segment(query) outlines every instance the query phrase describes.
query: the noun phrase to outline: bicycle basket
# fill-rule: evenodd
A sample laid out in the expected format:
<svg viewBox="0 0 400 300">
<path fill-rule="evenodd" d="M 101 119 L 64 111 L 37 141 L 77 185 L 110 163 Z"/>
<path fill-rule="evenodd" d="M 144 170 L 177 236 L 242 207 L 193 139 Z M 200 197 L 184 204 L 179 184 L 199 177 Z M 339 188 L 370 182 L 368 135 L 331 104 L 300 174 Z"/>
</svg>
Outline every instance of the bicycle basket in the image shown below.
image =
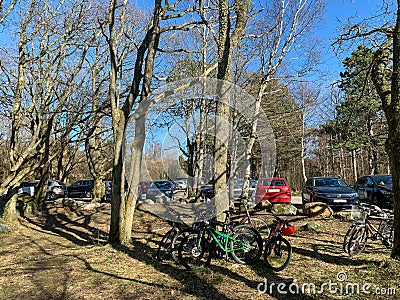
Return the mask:
<svg viewBox="0 0 400 300">
<path fill-rule="evenodd" d="M 290 225 L 288 226 L 282 227 L 281 230 L 283 235 L 285 236 L 289 236 L 294 234 L 296 229 L 295 226 Z"/>
<path fill-rule="evenodd" d="M 358 220 L 363 221 L 367 218 L 368 214 L 368 209 L 362 209 L 361 207 L 353 205 L 351 208 L 351 212 L 350 217 L 351 220 Z"/>
</svg>

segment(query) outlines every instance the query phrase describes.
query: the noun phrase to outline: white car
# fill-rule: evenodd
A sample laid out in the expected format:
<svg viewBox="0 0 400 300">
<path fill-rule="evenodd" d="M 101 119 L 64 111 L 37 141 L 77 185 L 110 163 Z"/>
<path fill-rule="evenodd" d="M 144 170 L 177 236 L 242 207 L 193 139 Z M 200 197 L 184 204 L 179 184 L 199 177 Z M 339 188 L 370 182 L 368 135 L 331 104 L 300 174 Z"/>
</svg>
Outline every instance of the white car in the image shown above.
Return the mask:
<svg viewBox="0 0 400 300">
<path fill-rule="evenodd" d="M 35 188 L 39 182 L 39 180 L 31 180 L 33 181 L 29 181 L 21 182 L 20 186 L 18 190 L 18 194 L 25 194 L 31 197 L 33 197 L 35 194 Z"/>
<path fill-rule="evenodd" d="M 183 190 L 185 190 L 187 187 L 187 181 L 181 180 L 177 180 L 179 181 L 174 181 L 174 182 L 176 185 L 176 189 Z"/>
</svg>

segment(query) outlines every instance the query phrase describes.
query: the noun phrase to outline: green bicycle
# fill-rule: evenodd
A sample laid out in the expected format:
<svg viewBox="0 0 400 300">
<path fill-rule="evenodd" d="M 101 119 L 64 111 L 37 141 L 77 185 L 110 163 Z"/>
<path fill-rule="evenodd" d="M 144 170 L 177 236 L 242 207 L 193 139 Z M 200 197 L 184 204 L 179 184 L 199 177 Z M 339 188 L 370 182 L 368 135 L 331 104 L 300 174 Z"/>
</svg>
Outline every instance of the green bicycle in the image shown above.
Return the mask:
<svg viewBox="0 0 400 300">
<path fill-rule="evenodd" d="M 213 220 L 211 221 L 204 221 L 198 224 L 196 228 L 190 234 L 183 238 L 178 250 L 179 261 L 185 268 L 190 269 L 201 267 L 209 265 L 212 257 L 217 256 L 224 257 L 228 260 L 230 254 L 237 263 L 250 265 L 256 263 L 260 258 L 262 253 L 263 243 L 260 233 L 254 228 L 245 224 L 235 226 L 229 221 L 221 222 Z M 218 231 L 217 226 L 223 227 Z"/>
</svg>

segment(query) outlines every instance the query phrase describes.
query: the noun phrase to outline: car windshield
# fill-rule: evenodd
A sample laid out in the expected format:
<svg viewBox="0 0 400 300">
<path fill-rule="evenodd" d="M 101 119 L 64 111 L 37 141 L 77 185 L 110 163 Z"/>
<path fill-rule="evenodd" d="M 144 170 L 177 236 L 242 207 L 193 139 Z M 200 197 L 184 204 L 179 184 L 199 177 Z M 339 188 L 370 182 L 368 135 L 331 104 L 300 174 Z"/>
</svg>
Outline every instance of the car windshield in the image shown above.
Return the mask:
<svg viewBox="0 0 400 300">
<path fill-rule="evenodd" d="M 392 177 L 390 176 L 377 176 L 375 177 L 374 178 L 374 179 L 378 185 L 392 185 Z"/>
<path fill-rule="evenodd" d="M 323 186 L 336 187 L 344 187 L 348 185 L 342 180 L 338 178 L 318 178 L 320 179 L 315 179 L 315 186 L 319 186 L 319 187 Z"/>
<path fill-rule="evenodd" d="M 244 187 L 243 186 L 243 184 L 244 180 L 242 179 L 236 179 L 238 180 L 234 180 L 234 187 L 235 189 L 240 188 Z"/>
<path fill-rule="evenodd" d="M 168 181 L 158 181 L 156 182 L 152 182 L 154 183 L 150 186 L 153 187 L 157 187 L 158 189 L 169 188 L 171 187 L 171 183 Z"/>
<path fill-rule="evenodd" d="M 262 180 L 261 185 L 262 186 L 286 186 L 285 182 L 283 182 L 285 181 L 281 179 L 273 180 L 270 179 L 266 180 Z"/>
</svg>

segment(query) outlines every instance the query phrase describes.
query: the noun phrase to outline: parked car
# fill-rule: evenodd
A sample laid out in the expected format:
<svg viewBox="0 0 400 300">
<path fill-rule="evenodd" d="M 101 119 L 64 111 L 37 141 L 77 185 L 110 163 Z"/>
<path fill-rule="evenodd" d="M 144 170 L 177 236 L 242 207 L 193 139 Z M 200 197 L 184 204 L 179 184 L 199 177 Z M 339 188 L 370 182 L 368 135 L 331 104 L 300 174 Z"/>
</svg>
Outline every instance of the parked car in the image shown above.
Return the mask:
<svg viewBox="0 0 400 300">
<path fill-rule="evenodd" d="M 53 200 L 61 197 L 65 197 L 66 195 L 66 186 L 64 182 L 56 180 L 49 179 L 46 191 L 46 200 Z M 18 192 L 20 194 L 25 194 L 30 196 L 33 197 L 36 195 L 36 190 L 38 183 L 39 185 L 40 180 L 33 180 L 31 181 L 26 181 L 21 183 Z"/>
<path fill-rule="evenodd" d="M 240 203 L 240 197 L 242 193 L 243 189 L 244 179 L 239 178 L 237 179 L 232 179 L 234 180 L 233 185 L 233 200 L 235 205 L 239 205 Z M 249 183 L 248 196 L 250 201 L 254 203 L 255 189 L 256 191 L 257 180 L 251 179 L 250 179 Z M 228 181 L 227 188 L 228 194 L 230 186 Z"/>
<path fill-rule="evenodd" d="M 287 181 L 283 178 L 260 178 L 258 181 L 256 190 L 255 199 L 255 204 L 259 204 L 260 202 L 268 200 L 271 204 L 282 203 L 291 203 L 291 189 Z"/>
<path fill-rule="evenodd" d="M 79 180 L 67 187 L 67 193 L 68 197 L 79 197 L 92 198 L 93 191 L 94 185 L 94 180 L 92 179 L 87 179 L 85 180 Z"/>
<path fill-rule="evenodd" d="M 354 186 L 355 191 L 357 192 L 361 202 L 365 202 L 383 207 L 389 207 L 393 206 L 392 180 L 392 175 L 366 175 L 358 178 Z"/>
<path fill-rule="evenodd" d="M 185 183 L 187 186 L 188 182 L 188 178 L 184 177 L 178 177 L 180 178 L 176 178 L 172 181 L 177 182 L 179 181 Z"/>
<path fill-rule="evenodd" d="M 35 189 L 38 184 L 41 181 L 39 180 L 33 180 L 31 181 L 27 181 L 21 182 L 21 183 L 18 190 L 18 194 L 22 194 L 27 195 L 31 197 L 34 197 L 35 193 Z"/>
<path fill-rule="evenodd" d="M 110 201 L 112 192 L 112 181 L 106 180 L 104 181 L 105 187 L 105 198 L 104 200 L 106 201 Z"/>
<path fill-rule="evenodd" d="M 59 198 L 64 198 L 67 194 L 67 187 L 65 183 L 61 181 L 57 180 L 53 180 L 52 179 L 48 180 L 48 185 L 46 195 L 46 200 L 53 200 Z"/>
<path fill-rule="evenodd" d="M 176 189 L 179 190 L 186 190 L 187 188 L 187 180 L 183 180 L 182 179 L 178 180 L 174 180 L 174 181 L 176 185 Z"/>
<path fill-rule="evenodd" d="M 214 190 L 212 185 L 204 185 L 200 187 L 201 198 L 204 199 L 211 199 L 215 196 L 214 194 Z"/>
<path fill-rule="evenodd" d="M 152 181 L 147 183 L 146 188 L 146 197 L 149 199 L 156 200 L 156 198 L 163 196 L 165 196 L 169 198 L 173 198 L 174 188 L 174 184 L 172 181 L 168 180 L 155 180 L 157 181 Z"/>
<path fill-rule="evenodd" d="M 308 179 L 304 186 L 302 190 L 302 199 L 303 203 L 312 202 L 323 202 L 329 205 L 334 206 L 347 205 L 356 203 L 359 201 L 359 197 L 356 191 L 345 183 L 341 178 L 337 177 L 313 177 Z"/>
<path fill-rule="evenodd" d="M 105 187 L 105 196 L 103 200 L 107 202 L 111 201 L 112 189 L 112 181 L 108 180 L 106 180 L 104 181 Z M 126 180 L 125 183 L 124 190 L 126 194 L 128 190 L 128 183 Z"/>
<path fill-rule="evenodd" d="M 243 186 L 244 180 L 243 178 L 235 178 L 237 179 L 233 179 L 233 200 L 235 205 L 239 205 L 240 203 L 240 197 L 242 193 Z M 201 194 L 203 199 L 210 199 L 214 197 L 214 190 L 212 185 L 203 185 L 201 188 Z M 249 186 L 248 194 L 250 202 L 254 202 L 255 193 L 257 182 L 258 181 L 254 179 L 250 179 Z M 229 181 L 226 186 L 226 190 L 229 197 L 229 192 L 230 186 Z"/>
</svg>

